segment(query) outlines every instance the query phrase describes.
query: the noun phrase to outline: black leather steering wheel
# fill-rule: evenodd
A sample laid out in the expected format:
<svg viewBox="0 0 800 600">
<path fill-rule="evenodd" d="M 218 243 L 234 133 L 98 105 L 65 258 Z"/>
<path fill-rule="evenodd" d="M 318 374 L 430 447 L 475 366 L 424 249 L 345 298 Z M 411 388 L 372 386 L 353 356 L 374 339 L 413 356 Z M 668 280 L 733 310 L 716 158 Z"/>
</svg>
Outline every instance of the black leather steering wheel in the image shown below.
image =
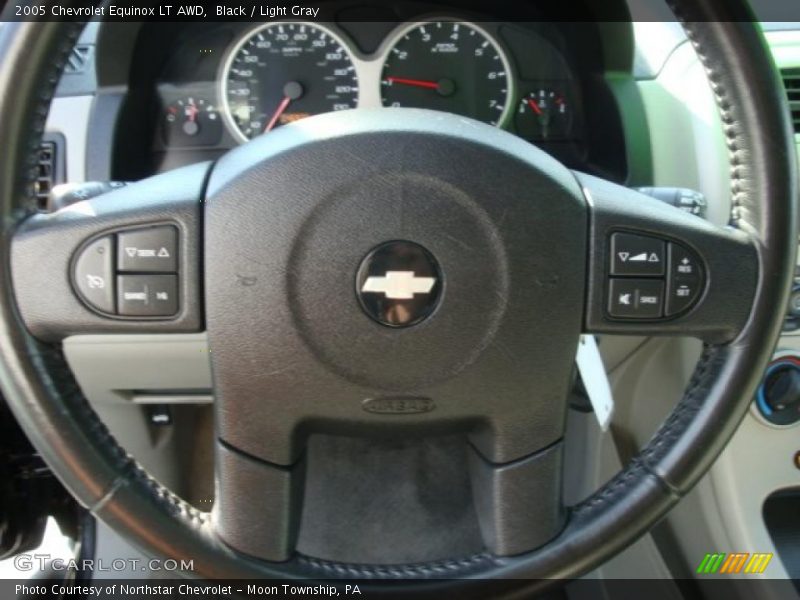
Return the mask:
<svg viewBox="0 0 800 600">
<path fill-rule="evenodd" d="M 422 111 L 353 111 L 310 118 L 239 147 L 219 160 L 156 176 L 53 215 L 34 215 L 32 167 L 52 92 L 80 26 L 69 23 L 13 23 L 0 31 L 0 190 L 3 260 L 0 270 L 0 376 L 5 395 L 24 431 L 71 493 L 100 519 L 149 554 L 194 560 L 195 575 L 210 578 L 286 577 L 400 579 L 514 578 L 508 588 L 526 591 L 586 572 L 642 536 L 686 494 L 715 460 L 744 415 L 779 335 L 794 271 L 796 246 L 796 155 L 786 102 L 766 45 L 743 0 L 675 0 L 672 4 L 704 64 L 717 99 L 730 153 L 733 206 L 732 228 L 720 228 L 617 185 L 567 170 L 546 154 L 502 131 L 461 118 Z M 475 501 L 487 550 L 478 555 L 422 565 L 343 565 L 294 552 L 306 437 L 318 431 L 348 435 L 461 433 L 468 442 Z M 217 428 L 217 500 L 211 516 L 189 506 L 151 478 L 120 448 L 84 399 L 63 359 L 58 341 L 75 332 L 197 331 L 204 323 L 208 331 L 215 384 Z M 579 333 L 693 335 L 707 343 L 686 394 L 649 443 L 625 469 L 584 502 L 567 508 L 561 505 L 560 472 L 566 398 Z M 74 295 L 70 278 L 76 254 L 89 242 L 125 228 L 167 223 L 178 229 L 180 310 L 175 318 L 146 321 L 113 318 L 90 310 Z M 621 231 L 663 240 L 673 257 L 685 251 L 704 273 L 700 295 L 692 307 L 667 318 L 625 319 L 608 314 L 611 237 Z M 411 327 L 388 327 L 372 320 L 355 297 L 364 291 L 358 272 L 367 253 L 392 240 L 408 240 L 427 249 L 439 293 L 431 315 Z M 666 275 L 650 279 L 670 291 L 675 283 Z M 400 250 L 388 261 L 404 265 Z"/>
</svg>

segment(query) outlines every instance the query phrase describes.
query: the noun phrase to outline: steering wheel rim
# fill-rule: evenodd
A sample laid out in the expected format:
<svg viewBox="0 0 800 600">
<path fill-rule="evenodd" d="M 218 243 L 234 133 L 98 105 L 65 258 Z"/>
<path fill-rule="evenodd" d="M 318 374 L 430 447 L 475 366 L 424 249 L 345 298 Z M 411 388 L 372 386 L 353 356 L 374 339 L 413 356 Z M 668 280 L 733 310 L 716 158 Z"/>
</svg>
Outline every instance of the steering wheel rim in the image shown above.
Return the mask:
<svg viewBox="0 0 800 600">
<path fill-rule="evenodd" d="M 783 313 L 793 278 L 797 236 L 795 203 L 797 174 L 793 140 L 785 99 L 762 37 L 743 1 L 718 0 L 697 6 L 690 0 L 671 2 L 707 70 L 720 110 L 730 154 L 734 211 L 733 224 L 751 237 L 758 253 L 759 277 L 750 318 L 736 339 L 727 344 L 707 345 L 684 398 L 644 449 L 629 466 L 573 510 L 561 535 L 538 549 L 518 556 L 500 557 L 485 553 L 462 559 L 425 564 L 388 566 L 348 565 L 298 555 L 283 563 L 268 563 L 236 553 L 213 533 L 210 519 L 161 486 L 121 449 L 84 399 L 57 347 L 37 340 L 28 331 L 17 306 L 8 258 L 0 268 L 0 379 L 11 408 L 32 442 L 73 495 L 97 516 L 149 553 L 194 560 L 195 575 L 212 578 L 299 577 L 414 578 L 508 577 L 518 579 L 520 588 L 531 589 L 553 580 L 581 575 L 628 545 L 645 532 L 688 492 L 715 460 L 743 417 L 780 333 Z M 31 163 L 60 71 L 81 27 L 76 23 L 19 23 L 6 25 L 0 39 L 0 115 L 0 147 L 10 149 L 0 171 L 4 256 L 9 257 L 14 230 L 33 210 Z M 37 100 L 21 103 L 20 96 Z"/>
</svg>

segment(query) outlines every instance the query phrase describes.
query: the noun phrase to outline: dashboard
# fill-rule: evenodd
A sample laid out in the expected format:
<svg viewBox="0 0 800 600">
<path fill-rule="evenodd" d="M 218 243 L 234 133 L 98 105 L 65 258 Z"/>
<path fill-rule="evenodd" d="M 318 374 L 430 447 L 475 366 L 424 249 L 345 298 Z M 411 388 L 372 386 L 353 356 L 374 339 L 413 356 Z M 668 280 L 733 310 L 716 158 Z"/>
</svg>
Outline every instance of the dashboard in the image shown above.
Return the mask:
<svg viewBox="0 0 800 600">
<path fill-rule="evenodd" d="M 359 108 L 392 107 L 426 108 L 459 114 L 516 131 L 532 140 L 571 140 L 579 136 L 573 121 L 573 104 L 576 98 L 571 71 L 562 55 L 539 35 L 532 32 L 518 37 L 516 46 L 525 45 L 527 52 L 543 58 L 523 78 L 518 76 L 505 41 L 516 32 L 508 26 L 484 25 L 451 19 L 403 23 L 388 33 L 375 51 L 365 55 L 350 36 L 338 27 L 303 21 L 269 22 L 234 34 L 234 41 L 222 50 L 215 80 L 194 83 L 195 90 L 168 83 L 158 89 L 164 106 L 164 143 L 177 146 L 214 145 L 221 141 L 224 123 L 233 139 L 242 143 L 287 123 L 319 113 Z M 179 68 L 173 77 L 200 76 Z"/>
<path fill-rule="evenodd" d="M 623 182 L 628 176 L 621 116 L 606 71 L 597 24 L 559 23 L 549 21 L 505 22 L 490 15 L 467 13 L 443 5 L 401 4 L 390 20 L 375 20 L 376 4 L 332 3 L 329 21 L 272 20 L 261 23 L 143 23 L 132 44 L 128 92 L 120 102 L 113 152 L 113 178 L 132 180 L 202 160 L 214 159 L 235 146 L 309 116 L 331 111 L 402 107 L 424 108 L 458 114 L 500 127 L 544 149 L 569 166 Z M 109 33 L 105 43 L 112 47 L 118 43 Z M 105 55 L 101 38 L 98 50 L 98 61 Z"/>
</svg>

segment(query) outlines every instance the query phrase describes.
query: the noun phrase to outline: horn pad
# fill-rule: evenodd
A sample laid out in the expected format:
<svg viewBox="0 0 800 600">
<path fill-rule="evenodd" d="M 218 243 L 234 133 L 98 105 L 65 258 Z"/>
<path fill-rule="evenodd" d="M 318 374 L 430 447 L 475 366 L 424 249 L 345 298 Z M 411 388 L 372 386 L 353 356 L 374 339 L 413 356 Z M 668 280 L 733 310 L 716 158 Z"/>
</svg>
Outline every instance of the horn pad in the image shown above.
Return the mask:
<svg viewBox="0 0 800 600">
<path fill-rule="evenodd" d="M 425 111 L 350 111 L 311 118 L 275 131 L 224 156 L 211 177 L 206 214 L 206 269 L 207 317 L 222 439 L 251 454 L 282 465 L 292 460 L 298 444 L 287 454 L 273 451 L 268 430 L 325 427 L 355 433 L 364 423 L 396 431 L 421 425 L 478 427 L 494 433 L 510 429 L 513 440 L 481 448 L 490 459 L 501 463 L 557 440 L 562 433 L 564 404 L 582 321 L 587 220 L 583 196 L 572 174 L 546 154 L 500 130 L 458 117 Z M 387 415 L 364 409 L 365 400 L 400 397 L 424 398 L 429 410 Z"/>
</svg>

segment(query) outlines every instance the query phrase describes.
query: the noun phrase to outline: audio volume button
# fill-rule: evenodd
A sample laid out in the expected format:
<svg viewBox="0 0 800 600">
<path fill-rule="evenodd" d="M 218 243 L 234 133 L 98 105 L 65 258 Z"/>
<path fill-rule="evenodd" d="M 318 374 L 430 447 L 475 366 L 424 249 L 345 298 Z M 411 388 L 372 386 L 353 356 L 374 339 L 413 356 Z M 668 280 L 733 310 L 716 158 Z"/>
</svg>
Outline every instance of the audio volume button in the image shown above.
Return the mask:
<svg viewBox="0 0 800 600">
<path fill-rule="evenodd" d="M 136 272 L 173 273 L 177 271 L 177 231 L 175 227 L 167 225 L 147 228 L 127 230 L 118 233 L 118 250 L 117 254 L 118 268 L 119 272 Z"/>
<path fill-rule="evenodd" d="M 625 276 L 656 277 L 664 275 L 666 261 L 664 241 L 654 237 L 630 233 L 614 233 L 611 237 L 611 266 L 610 271 L 612 276 Z"/>
</svg>

